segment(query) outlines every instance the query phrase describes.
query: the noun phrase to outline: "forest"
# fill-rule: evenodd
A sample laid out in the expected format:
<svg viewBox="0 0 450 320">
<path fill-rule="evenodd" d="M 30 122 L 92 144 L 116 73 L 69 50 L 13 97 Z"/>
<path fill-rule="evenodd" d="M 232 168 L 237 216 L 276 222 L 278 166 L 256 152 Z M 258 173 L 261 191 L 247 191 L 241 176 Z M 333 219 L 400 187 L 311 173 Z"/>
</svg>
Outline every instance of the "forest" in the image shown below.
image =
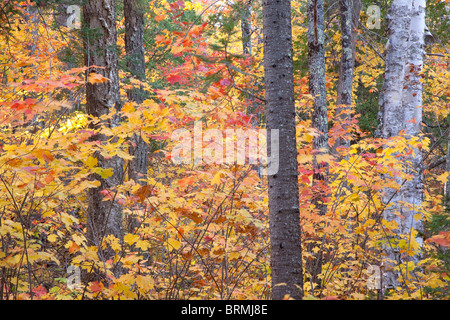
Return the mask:
<svg viewBox="0 0 450 320">
<path fill-rule="evenodd" d="M 0 300 L 449 300 L 450 268 L 450 1 L 442 0 L 3 0 L 0 4 Z"/>
</svg>

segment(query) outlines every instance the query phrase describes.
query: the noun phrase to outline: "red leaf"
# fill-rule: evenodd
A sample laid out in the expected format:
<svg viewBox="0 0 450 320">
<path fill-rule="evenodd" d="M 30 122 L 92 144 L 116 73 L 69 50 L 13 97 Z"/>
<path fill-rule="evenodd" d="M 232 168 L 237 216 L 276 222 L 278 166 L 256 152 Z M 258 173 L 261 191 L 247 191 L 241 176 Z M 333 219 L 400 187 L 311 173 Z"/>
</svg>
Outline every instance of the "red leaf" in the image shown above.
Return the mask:
<svg viewBox="0 0 450 320">
<path fill-rule="evenodd" d="M 102 291 L 104 288 L 103 284 L 98 282 L 99 281 L 96 281 L 92 283 L 90 287 L 90 290 L 95 293 L 98 292 Z"/>
<path fill-rule="evenodd" d="M 232 81 L 229 79 L 223 79 L 219 81 L 220 85 L 224 86 L 228 86 L 231 85 Z"/>
<path fill-rule="evenodd" d="M 180 83 L 183 81 L 181 81 L 182 79 L 180 75 L 170 75 L 167 77 L 167 81 L 171 84 L 177 83 L 176 82 Z"/>
</svg>

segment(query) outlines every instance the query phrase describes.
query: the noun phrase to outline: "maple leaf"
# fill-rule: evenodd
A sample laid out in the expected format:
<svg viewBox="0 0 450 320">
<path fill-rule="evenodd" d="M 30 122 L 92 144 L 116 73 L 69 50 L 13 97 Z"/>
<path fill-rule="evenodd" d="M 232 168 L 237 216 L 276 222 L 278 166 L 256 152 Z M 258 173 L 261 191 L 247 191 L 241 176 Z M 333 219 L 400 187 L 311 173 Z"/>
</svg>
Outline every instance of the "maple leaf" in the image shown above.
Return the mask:
<svg viewBox="0 0 450 320">
<path fill-rule="evenodd" d="M 182 81 L 182 79 L 180 75 L 176 74 L 172 74 L 167 77 L 167 81 L 171 84 L 175 84 L 176 82 L 181 83 Z"/>
<path fill-rule="evenodd" d="M 432 238 L 427 239 L 427 242 L 433 242 L 444 247 L 450 247 L 450 231 L 442 231 L 437 235 L 430 237 Z"/>
<path fill-rule="evenodd" d="M 165 19 L 166 19 L 167 16 L 164 14 L 160 14 L 162 15 L 158 15 L 155 17 L 155 21 L 159 22 Z"/>
<path fill-rule="evenodd" d="M 88 82 L 93 84 L 102 83 L 108 81 L 109 81 L 109 79 L 99 74 L 91 72 L 88 77 Z"/>
<path fill-rule="evenodd" d="M 134 234 L 130 234 L 130 233 L 124 236 L 124 242 L 125 242 L 130 245 L 132 245 L 138 241 L 139 240 L 139 236 Z"/>
<path fill-rule="evenodd" d="M 169 238 L 167 241 L 170 246 L 176 250 L 177 250 L 181 247 L 181 243 L 178 241 L 172 238 Z"/>
<path fill-rule="evenodd" d="M 188 185 L 192 185 L 193 181 L 194 181 L 194 177 L 190 176 L 192 177 L 186 177 L 178 181 L 177 183 L 181 189 L 182 188 L 183 188 L 187 186 Z"/>
<path fill-rule="evenodd" d="M 95 167 L 98 163 L 98 162 L 97 158 L 95 158 L 91 156 L 89 156 L 87 160 L 86 159 L 85 164 L 90 168 L 91 168 Z"/>
<path fill-rule="evenodd" d="M 221 178 L 222 172 L 220 171 L 218 172 L 217 172 L 211 181 L 212 186 L 213 185 L 217 185 L 221 184 Z"/>
<path fill-rule="evenodd" d="M 97 281 L 93 282 L 90 286 L 90 290 L 94 293 L 96 293 L 102 291 L 104 289 L 104 285 L 103 284 L 98 282 L 99 281 Z"/>
<path fill-rule="evenodd" d="M 436 180 L 442 183 L 446 183 L 448 179 L 449 175 L 450 177 L 450 172 L 446 172 L 442 174 L 437 177 Z"/>
</svg>

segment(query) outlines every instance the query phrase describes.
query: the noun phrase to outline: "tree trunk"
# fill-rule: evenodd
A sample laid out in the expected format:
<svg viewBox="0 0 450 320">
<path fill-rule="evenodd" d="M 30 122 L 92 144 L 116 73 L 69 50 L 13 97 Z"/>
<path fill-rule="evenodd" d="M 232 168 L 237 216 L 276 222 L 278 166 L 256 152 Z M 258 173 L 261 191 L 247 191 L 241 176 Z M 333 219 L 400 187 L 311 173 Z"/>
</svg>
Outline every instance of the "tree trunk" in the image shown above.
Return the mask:
<svg viewBox="0 0 450 320">
<path fill-rule="evenodd" d="M 408 48 L 409 30 L 411 15 L 412 0 L 394 0 L 387 18 L 389 22 L 389 38 L 386 46 L 385 71 L 383 89 L 380 98 L 380 114 L 379 118 L 381 131 L 381 137 L 387 139 L 398 135 L 402 128 L 403 117 L 402 108 L 403 82 L 405 75 Z"/>
<path fill-rule="evenodd" d="M 293 58 L 291 20 L 291 8 L 289 0 L 263 0 L 263 9 L 264 57 L 266 114 L 268 134 L 272 134 L 274 130 L 278 130 L 279 136 L 279 171 L 268 176 L 269 215 L 270 219 L 271 251 L 272 298 L 276 300 L 282 299 L 287 295 L 295 299 L 301 299 L 303 295 L 301 240 L 299 204 L 298 171 L 296 140 L 293 74 Z M 270 144 L 268 150 L 268 155 L 272 153 Z"/>
<path fill-rule="evenodd" d="M 444 192 L 445 205 L 450 208 L 450 175 L 445 186 L 445 194 Z M 450 172 L 450 133 L 449 133 L 447 138 L 448 140 L 448 144 L 446 156 L 446 172 Z"/>
<path fill-rule="evenodd" d="M 335 117 L 342 127 L 345 133 L 344 135 L 336 139 L 333 148 L 333 153 L 336 153 L 336 149 L 341 146 L 348 147 L 350 146 L 350 141 L 347 135 L 348 123 L 351 118 L 351 110 L 353 81 L 356 43 L 354 28 L 356 27 L 356 23 L 359 19 L 359 11 L 358 4 L 359 0 L 340 0 L 341 30 L 341 38 L 342 48 L 338 82 L 337 87 L 337 96 Z M 353 16 L 356 15 L 356 20 Z"/>
<path fill-rule="evenodd" d="M 423 70 L 425 19 L 425 14 L 426 0 L 414 0 L 412 8 L 408 52 L 408 57 L 405 74 L 403 98 L 403 109 L 404 111 L 403 122 L 406 134 L 408 139 L 419 137 L 421 133 L 422 115 L 422 93 L 423 87 L 420 74 Z M 418 235 L 414 235 L 417 230 L 419 234 L 423 233 L 423 223 L 422 218 L 417 219 L 417 215 L 421 217 L 420 209 L 424 198 L 423 188 L 422 161 L 422 153 L 420 149 L 414 147 L 413 154 L 406 156 L 405 160 L 408 164 L 407 172 L 413 176 L 412 181 L 406 181 L 401 190 L 401 200 L 411 205 L 411 208 L 403 208 L 401 214 L 405 217 L 402 221 L 400 233 L 408 236 L 408 242 L 411 247 L 411 242 L 416 241 L 421 247 L 423 243 L 423 238 Z M 411 256 L 405 255 L 403 262 L 408 261 L 419 262 L 420 256 L 418 253 Z"/>
<path fill-rule="evenodd" d="M 127 57 L 127 65 L 128 69 L 133 76 L 141 81 L 145 81 L 145 60 L 144 37 L 144 10 L 139 5 L 139 0 L 124 0 L 125 36 L 125 46 Z M 146 185 L 147 169 L 147 144 L 137 132 L 132 138 L 129 153 L 135 157 L 129 162 L 128 173 L 129 178 L 143 185 Z M 145 91 L 141 88 L 128 90 L 128 98 L 132 101 L 139 103 L 143 102 L 145 98 Z"/>
<path fill-rule="evenodd" d="M 251 16 L 251 11 L 250 6 L 251 0 L 250 0 L 245 3 L 244 2 L 243 15 L 241 21 L 242 40 L 243 52 L 244 55 L 251 55 L 252 51 L 251 40 L 251 25 L 249 20 Z"/>
<path fill-rule="evenodd" d="M 387 139 L 396 136 L 403 130 L 408 139 L 418 137 L 421 129 L 422 117 L 422 86 L 419 74 L 423 66 L 425 15 L 425 0 L 414 1 L 414 6 L 411 0 L 394 0 L 388 17 L 389 23 L 389 39 L 386 48 L 386 68 L 382 94 L 380 98 L 381 130 L 382 137 Z M 397 184 L 403 184 L 399 191 L 388 188 L 384 190 L 383 203 L 389 206 L 384 209 L 384 219 L 388 221 L 395 221 L 398 226 L 388 245 L 384 247 L 385 261 L 385 270 L 383 274 L 383 283 L 386 288 L 395 288 L 403 283 L 408 275 L 405 270 L 399 271 L 394 269 L 397 265 L 411 260 L 418 262 L 418 255 L 410 257 L 406 254 L 402 254 L 395 241 L 402 236 L 406 236 L 409 243 L 416 241 L 421 245 L 422 239 L 416 236 L 413 240 L 414 230 L 421 231 L 422 220 L 413 218 L 418 214 L 423 198 L 422 171 L 420 167 L 422 156 L 420 150 L 415 149 L 413 155 L 405 155 L 405 171 L 413 176 L 413 180 L 404 182 L 397 178 Z M 403 202 L 408 203 L 410 207 L 404 206 Z"/>
<path fill-rule="evenodd" d="M 324 28 L 323 7 L 323 0 L 309 0 L 307 5 L 308 15 L 308 29 L 307 36 L 308 42 L 309 76 L 309 91 L 313 98 L 312 126 L 317 130 L 318 134 L 313 140 L 313 148 L 316 155 L 325 154 L 329 152 L 328 137 L 328 127 L 327 108 L 325 74 Z M 328 173 L 328 164 L 318 162 L 314 156 L 313 165 L 313 191 L 314 195 L 312 201 L 318 211 L 318 215 L 325 215 L 327 210 L 327 205 L 324 200 L 326 196 L 326 181 Z M 321 272 L 322 266 L 322 250 L 316 251 L 312 249 L 319 245 L 312 243 L 308 245 L 308 252 L 315 255 L 315 259 L 307 263 L 306 268 L 313 282 L 321 285 L 318 276 Z"/>
<path fill-rule="evenodd" d="M 318 135 L 313 138 L 313 148 L 317 154 L 324 154 L 329 152 L 328 137 L 328 125 L 325 74 L 324 28 L 323 11 L 323 0 L 310 0 L 308 3 L 308 30 L 307 34 L 308 42 L 309 72 L 309 91 L 313 98 L 312 126 L 318 131 Z M 327 164 L 314 161 L 314 171 L 313 180 L 317 190 L 321 188 L 325 182 L 328 171 Z M 320 190 L 314 198 L 314 203 L 318 209 L 320 215 L 325 215 L 328 206 L 322 201 L 323 194 Z"/>
<path fill-rule="evenodd" d="M 94 84 L 86 83 L 86 103 L 87 113 L 92 116 L 97 117 L 108 114 L 115 109 L 120 110 L 119 91 L 119 81 L 117 63 L 116 40 L 115 0 L 88 0 L 83 8 L 84 25 L 87 33 L 85 42 L 86 46 L 86 66 L 96 65 L 103 68 L 96 68 L 95 72 L 107 77 L 110 81 Z M 103 168 L 113 168 L 113 174 L 110 178 L 104 179 L 95 174 L 91 178 L 100 181 L 100 186 L 88 190 L 87 235 L 89 245 L 99 246 L 99 257 L 105 261 L 113 257 L 114 252 L 108 249 L 100 250 L 103 238 L 108 235 L 113 235 L 121 241 L 122 237 L 122 209 L 116 200 L 103 201 L 102 189 L 111 189 L 114 193 L 114 188 L 121 184 L 123 179 L 123 161 L 117 156 L 107 159 L 96 153 L 99 166 Z M 111 127 L 117 125 L 118 119 L 116 118 L 102 124 Z M 99 134 L 92 138 L 98 141 L 105 141 L 106 137 Z M 115 269 L 116 275 L 121 271 Z M 93 72 L 91 68 L 89 72 Z"/>
</svg>

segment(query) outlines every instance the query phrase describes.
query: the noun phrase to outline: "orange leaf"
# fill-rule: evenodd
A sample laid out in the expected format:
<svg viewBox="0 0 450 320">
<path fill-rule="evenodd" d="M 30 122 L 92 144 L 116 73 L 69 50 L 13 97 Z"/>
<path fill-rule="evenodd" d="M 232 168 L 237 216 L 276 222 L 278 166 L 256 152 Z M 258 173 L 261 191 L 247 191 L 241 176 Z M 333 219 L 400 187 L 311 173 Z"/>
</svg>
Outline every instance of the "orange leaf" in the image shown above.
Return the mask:
<svg viewBox="0 0 450 320">
<path fill-rule="evenodd" d="M 164 14 L 160 15 L 158 15 L 155 17 L 155 21 L 159 22 L 165 19 L 166 17 L 166 15 Z"/>
<path fill-rule="evenodd" d="M 96 281 L 92 283 L 90 287 L 90 290 L 95 293 L 98 292 L 102 291 L 104 289 L 104 285 L 103 284 L 98 282 L 99 281 Z"/>
<path fill-rule="evenodd" d="M 69 249 L 69 253 L 72 253 L 78 251 L 80 248 L 80 246 L 74 242 L 73 242 L 70 248 Z"/>
<path fill-rule="evenodd" d="M 95 73 L 89 73 L 88 80 L 88 82 L 93 84 L 102 83 L 108 81 L 109 79 L 99 74 Z"/>
<path fill-rule="evenodd" d="M 442 231 L 437 235 L 430 237 L 432 238 L 427 239 L 427 242 L 433 242 L 439 245 L 446 247 L 450 247 L 450 231 Z"/>
<path fill-rule="evenodd" d="M 187 177 L 182 179 L 177 182 L 180 188 L 183 188 L 187 186 L 188 185 L 192 185 L 193 181 L 194 181 L 194 177 Z"/>
</svg>

